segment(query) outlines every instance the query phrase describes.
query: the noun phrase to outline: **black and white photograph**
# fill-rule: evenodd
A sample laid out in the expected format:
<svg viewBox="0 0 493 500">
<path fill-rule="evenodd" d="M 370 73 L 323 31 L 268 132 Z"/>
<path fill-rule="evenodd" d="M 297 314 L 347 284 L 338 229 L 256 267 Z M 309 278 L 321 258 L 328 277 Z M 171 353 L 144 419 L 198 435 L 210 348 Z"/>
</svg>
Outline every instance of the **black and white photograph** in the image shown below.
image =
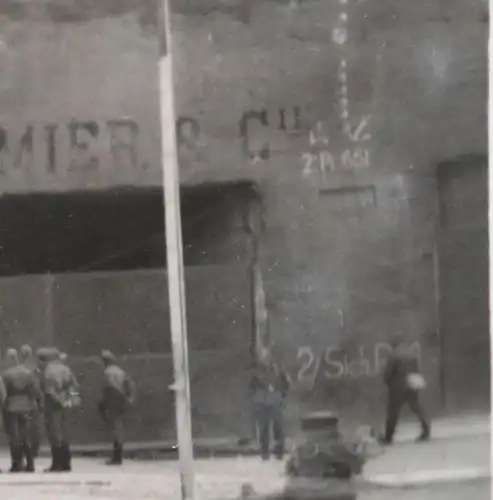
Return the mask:
<svg viewBox="0 0 493 500">
<path fill-rule="evenodd" d="M 488 244 L 493 237 L 493 168 L 489 170 L 489 144 L 493 149 L 493 101 L 493 69 L 489 70 L 490 25 L 488 0 L 0 0 L 0 499 L 11 500 L 489 500 L 491 495 L 491 343 L 493 267 Z"/>
</svg>

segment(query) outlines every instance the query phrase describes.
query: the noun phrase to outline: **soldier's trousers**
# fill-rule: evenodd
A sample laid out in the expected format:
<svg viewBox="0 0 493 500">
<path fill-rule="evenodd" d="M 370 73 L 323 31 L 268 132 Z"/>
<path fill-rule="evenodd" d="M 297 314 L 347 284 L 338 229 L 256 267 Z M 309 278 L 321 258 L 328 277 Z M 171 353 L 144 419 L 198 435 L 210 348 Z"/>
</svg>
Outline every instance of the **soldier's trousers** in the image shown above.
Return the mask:
<svg viewBox="0 0 493 500">
<path fill-rule="evenodd" d="M 71 455 L 66 420 L 66 410 L 62 408 L 51 406 L 45 407 L 45 417 L 47 434 L 50 442 L 52 455 L 52 464 L 48 471 L 50 472 L 71 471 Z"/>
<path fill-rule="evenodd" d="M 112 441 L 122 446 L 124 443 L 124 430 L 123 415 L 110 415 L 108 419 L 109 430 L 110 430 Z"/>
<path fill-rule="evenodd" d="M 3 414 L 5 430 L 8 438 L 12 462 L 12 470 L 19 470 L 24 457 L 26 459 L 28 470 L 33 469 L 34 453 L 32 438 L 32 426 L 33 428 L 32 415 L 29 411 L 20 413 L 5 411 Z"/>
<path fill-rule="evenodd" d="M 262 459 L 268 459 L 270 454 L 271 430 L 274 443 L 274 454 L 280 459 L 284 454 L 284 431 L 282 409 L 281 405 L 260 405 L 255 406 L 255 419 L 259 437 L 261 453 Z"/>
<path fill-rule="evenodd" d="M 407 389 L 402 390 L 390 390 L 388 395 L 386 428 L 385 435 L 385 440 L 388 442 L 392 442 L 402 407 L 407 404 L 411 411 L 417 416 L 420 421 L 422 430 L 422 436 L 425 437 L 429 435 L 430 427 L 427 419 L 419 399 L 419 392 Z"/>
<path fill-rule="evenodd" d="M 33 448 L 34 454 L 36 457 L 38 454 L 41 443 L 42 427 L 42 421 L 41 414 L 39 410 L 33 410 L 31 413 L 31 419 L 32 423 L 31 428 L 31 440 Z"/>
<path fill-rule="evenodd" d="M 68 445 L 69 441 L 68 436 L 66 422 L 66 415 L 65 410 L 56 408 L 52 409 L 50 408 L 45 414 L 47 435 L 52 447 L 59 447 Z"/>
</svg>

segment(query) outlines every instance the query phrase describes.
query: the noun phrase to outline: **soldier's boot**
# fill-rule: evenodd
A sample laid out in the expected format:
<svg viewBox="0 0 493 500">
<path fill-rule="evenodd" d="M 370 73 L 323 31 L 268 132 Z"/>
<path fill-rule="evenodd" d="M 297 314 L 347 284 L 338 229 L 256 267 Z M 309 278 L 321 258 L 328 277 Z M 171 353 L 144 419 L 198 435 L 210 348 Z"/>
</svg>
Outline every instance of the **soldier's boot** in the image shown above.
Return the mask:
<svg viewBox="0 0 493 500">
<path fill-rule="evenodd" d="M 420 435 L 418 437 L 416 441 L 419 442 L 425 442 L 430 440 L 431 434 L 429 425 L 427 423 L 423 423 L 422 426 L 422 431 Z"/>
<path fill-rule="evenodd" d="M 276 443 L 274 447 L 274 454 L 277 460 L 283 460 L 285 452 L 284 444 L 281 440 L 281 442 L 276 442 Z"/>
<path fill-rule="evenodd" d="M 20 447 L 16 446 L 10 446 L 11 464 L 10 472 L 15 473 L 23 471 L 23 466 L 22 468 L 23 462 L 23 457 L 22 450 Z"/>
<path fill-rule="evenodd" d="M 270 444 L 269 439 L 270 437 L 269 432 L 269 428 L 264 422 L 264 425 L 260 433 L 260 449 L 261 457 L 263 461 L 268 461 L 270 458 Z"/>
<path fill-rule="evenodd" d="M 72 458 L 70 448 L 68 444 L 64 444 L 61 448 L 60 469 L 64 472 L 70 472 L 72 471 L 71 460 Z"/>
<path fill-rule="evenodd" d="M 40 444 L 40 437 L 39 432 L 36 432 L 33 437 L 32 442 L 32 449 L 34 458 L 38 458 L 39 454 Z"/>
<path fill-rule="evenodd" d="M 121 465 L 123 461 L 123 445 L 117 442 L 113 442 L 113 451 L 111 459 L 106 462 L 106 465 Z"/>
<path fill-rule="evenodd" d="M 24 458 L 25 456 L 26 462 L 25 471 L 28 472 L 35 472 L 34 455 L 34 451 L 32 447 L 26 444 L 23 448 Z"/>
<path fill-rule="evenodd" d="M 52 462 L 50 467 L 43 472 L 61 472 L 61 452 L 60 454 L 61 447 L 56 446 L 52 446 L 51 448 Z"/>
</svg>

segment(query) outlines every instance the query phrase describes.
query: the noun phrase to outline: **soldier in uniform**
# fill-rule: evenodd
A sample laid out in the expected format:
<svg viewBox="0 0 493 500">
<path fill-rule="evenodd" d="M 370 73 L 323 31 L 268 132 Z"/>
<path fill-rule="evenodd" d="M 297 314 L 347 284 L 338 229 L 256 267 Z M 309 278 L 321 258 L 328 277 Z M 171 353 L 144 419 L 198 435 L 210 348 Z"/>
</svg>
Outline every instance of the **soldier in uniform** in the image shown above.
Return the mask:
<svg viewBox="0 0 493 500">
<path fill-rule="evenodd" d="M 6 391 L 5 385 L 3 380 L 0 376 L 0 409 L 2 413 L 2 420 L 4 417 L 3 412 L 4 412 L 6 397 L 7 396 Z M 0 470 L 0 474 L 2 472 L 1 468 Z"/>
<path fill-rule="evenodd" d="M 32 413 L 32 423 L 31 427 L 32 435 L 32 443 L 34 456 L 37 458 L 41 442 L 42 425 L 41 410 L 40 406 L 38 404 Z M 34 374 L 39 384 L 40 384 L 40 372 L 36 358 L 33 353 L 31 346 L 27 345 L 28 344 L 22 346 L 20 352 L 22 364 Z"/>
<path fill-rule="evenodd" d="M 383 439 L 383 444 L 392 444 L 394 435 L 402 407 L 407 404 L 412 412 L 417 416 L 421 424 L 421 433 L 417 441 L 426 441 L 430 439 L 430 426 L 421 405 L 419 397 L 419 390 L 410 386 L 409 381 L 410 375 L 419 373 L 419 365 L 417 357 L 412 355 L 404 342 L 397 337 L 392 340 L 393 351 L 388 360 L 384 373 L 384 381 L 387 387 L 388 394 L 386 427 Z"/>
<path fill-rule="evenodd" d="M 44 396 L 44 409 L 47 432 L 51 447 L 52 463 L 47 472 L 56 472 L 71 471 L 71 456 L 70 447 L 66 424 L 67 411 L 72 407 L 72 396 L 78 392 L 78 383 L 75 376 L 69 368 L 60 361 L 60 351 L 54 349 L 43 349 L 38 352 L 42 372 L 41 385 Z"/>
<path fill-rule="evenodd" d="M 104 375 L 104 380 L 103 395 L 99 405 L 99 409 L 101 416 L 110 428 L 113 442 L 113 451 L 111 459 L 106 463 L 109 465 L 121 465 L 123 460 L 124 432 L 123 419 L 129 404 L 133 403 L 135 399 L 135 386 L 133 382 L 126 372 L 116 364 L 116 358 L 110 351 L 106 350 L 101 353 L 101 357 L 105 368 Z"/>
<path fill-rule="evenodd" d="M 3 414 L 5 430 L 8 436 L 12 465 L 10 471 L 19 472 L 24 469 L 23 462 L 25 458 L 25 471 L 34 473 L 34 452 L 32 440 L 32 418 L 33 414 L 41 403 L 41 394 L 38 381 L 32 371 L 19 363 L 17 351 L 11 348 L 7 352 L 7 361 L 8 367 L 2 377 L 5 385 L 6 395 Z"/>
<path fill-rule="evenodd" d="M 284 403 L 289 387 L 289 380 L 287 376 L 280 368 L 277 364 L 272 361 L 269 350 L 264 350 L 261 355 L 258 366 L 256 368 L 250 383 L 250 388 L 252 396 L 255 420 L 259 433 L 262 460 L 268 460 L 270 457 L 270 432 L 272 427 L 274 442 L 274 453 L 278 459 L 282 459 L 284 455 L 284 441 L 283 418 L 282 412 Z"/>
</svg>

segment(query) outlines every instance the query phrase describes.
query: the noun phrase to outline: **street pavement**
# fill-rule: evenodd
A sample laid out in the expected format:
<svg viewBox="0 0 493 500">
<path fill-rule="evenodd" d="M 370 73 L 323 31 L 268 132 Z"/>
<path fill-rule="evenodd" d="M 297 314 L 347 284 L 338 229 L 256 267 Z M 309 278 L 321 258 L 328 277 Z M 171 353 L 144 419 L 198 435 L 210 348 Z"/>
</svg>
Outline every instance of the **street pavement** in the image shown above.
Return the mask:
<svg viewBox="0 0 493 500">
<path fill-rule="evenodd" d="M 40 498 L 51 497 L 68 498 L 76 493 L 82 498 L 115 499 L 147 499 L 155 498 L 174 500 L 180 499 L 180 482 L 177 462 L 169 461 L 126 461 L 122 467 L 106 467 L 101 460 L 95 460 L 76 458 L 73 462 L 74 473 L 69 474 L 46 474 L 40 473 L 25 475 L 0 474 L 0 498 L 18 499 L 16 496 L 4 495 L 4 491 L 20 492 L 23 499 L 34 493 Z M 284 482 L 284 463 L 275 461 L 264 464 L 257 456 L 247 458 L 199 460 L 195 461 L 195 474 L 197 498 L 204 500 L 225 500 L 237 498 L 244 484 L 252 484 L 256 492 L 262 496 L 282 490 Z M 48 464 L 48 460 L 38 460 L 37 467 L 40 471 Z"/>
<path fill-rule="evenodd" d="M 442 485 L 425 487 L 418 489 L 390 490 L 361 491 L 358 495 L 357 500 L 463 500 L 467 499 L 476 500 L 491 500 L 491 484 L 486 479 L 472 482 L 462 483 L 458 485 Z M 71 489 L 47 488 L 34 491 L 30 489 L 29 491 L 22 487 L 1 489 L 2 498 L 13 500 L 25 500 L 29 498 L 33 500 L 52 500 L 56 497 L 60 500 L 109 500 L 128 499 L 137 500 L 145 497 L 135 496 L 122 496 L 109 493 L 101 493 L 94 489 L 77 490 Z M 161 495 L 147 498 L 162 499 L 171 497 Z"/>
<path fill-rule="evenodd" d="M 358 496 L 357 500 L 491 500 L 491 485 L 490 480 L 486 479 L 449 484 L 431 485 L 418 488 L 405 488 L 397 490 L 393 488 L 385 489 L 364 490 Z"/>
<path fill-rule="evenodd" d="M 473 435 L 467 432 L 445 433 L 442 428 L 442 437 L 427 443 L 416 444 L 405 439 L 390 447 L 384 448 L 366 464 L 363 476 L 358 478 L 359 490 L 358 500 L 432 500 L 460 500 L 468 498 L 479 500 L 490 498 L 489 472 L 490 462 L 490 437 L 488 433 Z M 178 463 L 174 461 L 126 461 L 122 467 L 105 467 L 103 459 L 76 458 L 73 461 L 74 472 L 70 474 L 0 474 L 0 498 L 16 500 L 48 500 L 57 497 L 61 500 L 159 499 L 164 500 L 176 500 L 180 498 L 180 487 Z M 260 498 L 280 492 L 284 484 L 284 463 L 276 461 L 263 462 L 257 457 L 201 459 L 195 461 L 196 482 L 196 499 L 201 500 L 230 500 L 238 498 L 243 485 L 250 484 Z M 37 461 L 37 469 L 41 472 L 50 462 L 44 458 Z M 8 469 L 8 455 L 0 455 L 0 467 Z"/>
<path fill-rule="evenodd" d="M 487 434 L 482 436 L 463 436 L 447 439 L 436 440 L 425 443 L 402 442 L 384 448 L 383 453 L 368 461 L 364 470 L 364 478 L 373 483 L 383 485 L 403 485 L 437 481 L 483 477 L 490 477 L 490 438 Z"/>
</svg>

